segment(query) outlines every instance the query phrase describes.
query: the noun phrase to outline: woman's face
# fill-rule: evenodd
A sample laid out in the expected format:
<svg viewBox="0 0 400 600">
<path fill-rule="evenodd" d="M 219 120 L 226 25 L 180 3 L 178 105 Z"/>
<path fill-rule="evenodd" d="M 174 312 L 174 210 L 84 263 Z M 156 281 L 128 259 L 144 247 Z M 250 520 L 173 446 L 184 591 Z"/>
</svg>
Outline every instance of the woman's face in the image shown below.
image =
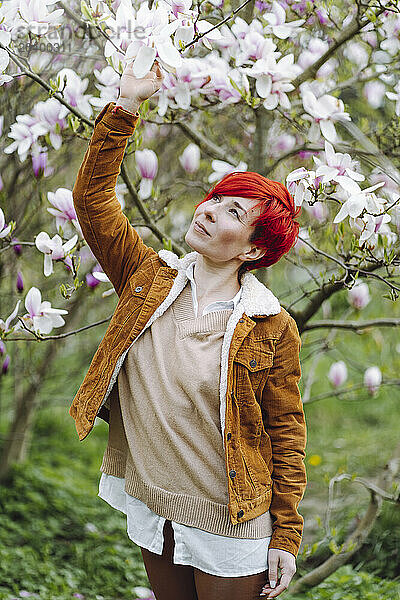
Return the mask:
<svg viewBox="0 0 400 600">
<path fill-rule="evenodd" d="M 254 210 L 257 200 L 239 197 L 222 196 L 215 194 L 207 201 L 198 206 L 195 212 L 191 223 L 185 237 L 186 243 L 194 250 L 214 261 L 219 262 L 229 261 L 233 259 L 245 260 L 245 253 L 255 246 L 248 241 L 255 227 L 251 225 L 260 213 L 260 207 Z"/>
</svg>

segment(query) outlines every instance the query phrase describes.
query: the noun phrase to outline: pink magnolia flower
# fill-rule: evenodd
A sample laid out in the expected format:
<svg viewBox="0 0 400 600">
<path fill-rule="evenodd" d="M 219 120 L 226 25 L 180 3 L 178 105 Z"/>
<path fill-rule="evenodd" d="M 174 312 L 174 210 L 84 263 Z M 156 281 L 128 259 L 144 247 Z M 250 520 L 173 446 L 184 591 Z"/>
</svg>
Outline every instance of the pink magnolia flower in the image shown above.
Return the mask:
<svg viewBox="0 0 400 600">
<path fill-rule="evenodd" d="M 0 355 L 1 355 L 5 354 L 6 350 L 6 347 L 3 341 L 0 338 Z"/>
<path fill-rule="evenodd" d="M 328 378 L 334 387 L 338 387 L 344 384 L 347 378 L 347 369 L 346 365 L 343 361 L 339 361 L 332 364 L 329 370 L 328 374 Z"/>
<path fill-rule="evenodd" d="M 376 109 L 382 106 L 384 99 L 385 95 L 386 87 L 384 83 L 380 81 L 370 81 L 365 84 L 363 91 L 363 94 L 372 108 Z"/>
<path fill-rule="evenodd" d="M 279 3 L 274 0 L 272 4 L 272 12 L 265 13 L 261 16 L 270 24 L 265 29 L 272 32 L 275 36 L 281 39 L 286 39 L 295 35 L 301 31 L 301 26 L 305 21 L 304 19 L 288 22 L 286 22 L 286 13 L 284 8 Z"/>
<path fill-rule="evenodd" d="M 67 127 L 66 116 L 68 113 L 68 109 L 55 98 L 50 98 L 45 101 L 38 102 L 35 106 L 32 113 L 37 122 L 46 128 L 46 133 L 48 133 L 50 141 L 54 149 L 57 150 L 61 147 L 62 141 L 61 130 Z M 68 83 L 63 93 L 67 92 Z"/>
<path fill-rule="evenodd" d="M 40 289 L 32 286 L 25 297 L 25 307 L 28 312 L 22 318 L 26 327 L 42 334 L 48 334 L 55 327 L 59 327 L 65 324 L 64 320 L 61 316 L 61 314 L 67 314 L 69 311 L 62 309 L 56 309 L 51 307 L 51 303 L 47 301 L 42 302 Z M 14 330 L 19 330 L 23 329 L 20 322 L 16 324 Z"/>
<path fill-rule="evenodd" d="M 100 281 L 91 274 L 93 273 L 87 273 L 85 279 L 86 279 L 86 283 L 88 287 L 93 289 L 99 285 Z"/>
<path fill-rule="evenodd" d="M 371 301 L 368 284 L 364 282 L 357 282 L 348 292 L 348 300 L 349 304 L 358 310 L 362 309 Z"/>
<path fill-rule="evenodd" d="M 193 143 L 190 143 L 185 149 L 179 158 L 179 160 L 184 170 L 189 173 L 193 173 L 197 171 L 199 167 L 200 161 L 200 147 Z"/>
<path fill-rule="evenodd" d="M 378 390 L 381 384 L 382 378 L 382 374 L 380 369 L 376 365 L 371 367 L 367 368 L 364 374 L 364 384 L 368 390 L 371 395 L 375 394 Z"/>
<path fill-rule="evenodd" d="M 61 187 L 54 192 L 48 192 L 47 196 L 50 203 L 52 204 L 54 208 L 47 208 L 47 211 L 56 217 L 56 225 L 57 231 L 61 226 L 62 230 L 67 222 L 71 222 L 82 236 L 81 229 L 77 217 L 73 202 L 72 191 L 69 189 Z"/>
</svg>

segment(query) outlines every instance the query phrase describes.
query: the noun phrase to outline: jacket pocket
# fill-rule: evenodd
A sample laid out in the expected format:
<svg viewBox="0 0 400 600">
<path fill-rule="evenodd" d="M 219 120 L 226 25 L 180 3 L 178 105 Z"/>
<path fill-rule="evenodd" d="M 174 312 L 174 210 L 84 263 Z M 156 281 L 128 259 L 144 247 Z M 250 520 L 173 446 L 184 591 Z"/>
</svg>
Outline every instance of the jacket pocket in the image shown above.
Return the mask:
<svg viewBox="0 0 400 600">
<path fill-rule="evenodd" d="M 265 384 L 269 371 L 273 364 L 274 358 L 274 353 L 270 351 L 265 351 L 257 345 L 242 345 L 238 350 L 233 362 L 237 364 L 237 394 L 242 403 L 251 402 L 255 400 L 257 392 Z"/>
</svg>

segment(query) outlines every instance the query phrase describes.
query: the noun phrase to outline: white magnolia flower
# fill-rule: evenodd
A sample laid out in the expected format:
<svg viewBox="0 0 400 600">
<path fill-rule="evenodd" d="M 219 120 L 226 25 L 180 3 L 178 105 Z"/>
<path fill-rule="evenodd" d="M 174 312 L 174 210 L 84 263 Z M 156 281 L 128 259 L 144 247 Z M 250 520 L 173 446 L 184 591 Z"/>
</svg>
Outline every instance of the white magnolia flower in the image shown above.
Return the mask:
<svg viewBox="0 0 400 600">
<path fill-rule="evenodd" d="M 289 81 L 300 73 L 301 69 L 294 62 L 294 58 L 293 54 L 288 54 L 276 62 L 275 52 L 271 52 L 270 54 L 263 58 L 257 60 L 251 68 L 242 68 L 241 71 L 252 77 L 256 77 L 256 89 L 257 93 L 261 98 L 265 98 L 263 105 L 267 110 L 271 110 L 275 108 L 280 104 L 284 109 L 290 109 L 291 105 L 287 93 L 295 88 Z"/>
<path fill-rule="evenodd" d="M 364 224 L 364 229 L 361 234 L 359 240 L 361 244 L 368 240 L 368 246 L 375 246 L 378 240 L 378 234 L 384 235 L 384 234 L 389 232 L 392 233 L 389 228 L 384 226 L 391 221 L 391 217 L 387 213 L 379 215 L 375 216 L 376 215 L 365 214 L 363 218 Z"/>
<path fill-rule="evenodd" d="M 322 177 L 322 183 L 328 183 L 333 180 L 336 181 L 337 176 L 347 177 L 357 181 L 363 181 L 365 177 L 353 169 L 357 165 L 352 159 L 350 155 L 346 153 L 335 153 L 333 146 L 327 141 L 325 141 L 325 159 L 324 161 L 314 156 L 312 160 L 317 164 L 316 177 Z"/>
<path fill-rule="evenodd" d="M 64 320 L 61 316 L 61 314 L 67 314 L 68 310 L 51 308 L 51 303 L 47 301 L 42 302 L 40 289 L 32 287 L 28 292 L 25 298 L 25 308 L 29 312 L 22 317 L 26 328 L 42 334 L 48 334 L 55 327 L 59 327 L 65 324 Z M 15 330 L 23 329 L 22 325 L 19 321 L 15 326 Z"/>
<path fill-rule="evenodd" d="M 289 173 L 286 179 L 287 188 L 294 198 L 295 204 L 297 206 L 301 206 L 304 201 L 309 202 L 314 198 L 313 193 L 318 187 L 319 181 L 316 177 L 315 171 L 308 171 L 303 166 Z"/>
<path fill-rule="evenodd" d="M 281 39 L 286 39 L 296 34 L 301 31 L 301 26 L 305 21 L 304 19 L 288 22 L 286 22 L 286 15 L 285 10 L 279 3 L 274 0 L 272 6 L 272 12 L 263 14 L 262 17 L 270 24 L 265 27 L 266 31 L 271 31 L 277 37 Z"/>
<path fill-rule="evenodd" d="M 57 22 L 64 13 L 64 9 L 57 9 L 52 12 L 48 12 L 47 5 L 55 4 L 58 0 L 20 0 L 19 11 L 23 20 L 27 22 L 29 31 L 39 36 L 47 33 L 49 29 L 49 25 Z"/>
<path fill-rule="evenodd" d="M 302 99 L 304 108 L 308 114 L 312 117 L 313 122 L 308 134 L 310 141 L 317 141 L 319 136 L 319 130 L 324 138 L 331 142 L 335 142 L 337 136 L 334 124 L 335 121 L 342 120 L 351 120 L 350 115 L 344 111 L 344 106 L 343 101 L 327 94 L 323 95 L 317 99 L 313 92 L 306 86 L 302 86 Z"/>
<path fill-rule="evenodd" d="M 338 387 L 344 384 L 347 379 L 347 369 L 346 365 L 344 361 L 339 361 L 332 364 L 328 373 L 328 378 L 334 387 Z"/>
<path fill-rule="evenodd" d="M 372 213 L 379 214 L 382 210 L 382 204 L 386 202 L 382 199 L 378 200 L 375 194 L 371 194 L 372 191 L 385 185 L 385 182 L 381 182 L 362 190 L 356 182 L 348 177 L 338 176 L 337 175 L 336 180 L 349 196 L 347 200 L 342 205 L 339 211 L 332 222 L 337 223 L 343 220 L 348 216 L 354 218 L 358 217 L 365 209 Z"/>
<path fill-rule="evenodd" d="M 4 214 L 2 209 L 0 207 L 0 239 L 5 237 L 10 233 L 11 229 L 11 225 L 6 226 Z"/>
<path fill-rule="evenodd" d="M 53 260 L 57 260 L 64 259 L 76 244 L 79 236 L 76 234 L 69 240 L 63 244 L 62 239 L 57 233 L 52 239 L 46 232 L 41 232 L 36 236 L 35 243 L 36 247 L 44 254 L 44 274 L 47 278 L 53 271 Z"/>
<path fill-rule="evenodd" d="M 16 116 L 16 122 L 11 125 L 11 130 L 7 136 L 15 139 L 7 148 L 4 148 L 4 152 L 8 154 L 17 150 L 21 163 L 26 159 L 29 149 L 37 140 L 40 135 L 45 135 L 47 132 L 47 126 L 41 123 L 38 123 L 35 118 L 28 114 L 24 114 Z"/>
<path fill-rule="evenodd" d="M 214 172 L 209 175 L 208 180 L 211 183 L 215 181 L 219 181 L 221 179 L 226 175 L 235 171 L 243 172 L 247 170 L 247 163 L 242 161 L 235 167 L 229 163 L 224 161 L 214 159 L 211 164 Z"/>
<path fill-rule="evenodd" d="M 8 66 L 10 58 L 8 52 L 0 47 L 0 84 L 1 85 L 12 80 L 13 78 L 9 75 L 3 73 Z"/>
</svg>

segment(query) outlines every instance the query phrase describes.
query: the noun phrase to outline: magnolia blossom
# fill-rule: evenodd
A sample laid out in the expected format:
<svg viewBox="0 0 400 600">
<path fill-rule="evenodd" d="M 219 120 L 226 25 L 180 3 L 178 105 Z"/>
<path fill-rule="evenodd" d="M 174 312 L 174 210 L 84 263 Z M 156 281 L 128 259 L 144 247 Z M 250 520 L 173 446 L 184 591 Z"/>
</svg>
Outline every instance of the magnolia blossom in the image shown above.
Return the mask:
<svg viewBox="0 0 400 600">
<path fill-rule="evenodd" d="M 119 93 L 120 76 L 109 64 L 100 71 L 98 69 L 94 69 L 94 74 L 98 82 L 95 82 L 95 86 L 100 92 L 100 97 L 91 97 L 89 101 L 92 105 L 102 109 L 109 102 L 117 101 Z"/>
<path fill-rule="evenodd" d="M 365 214 L 362 219 L 364 224 L 362 232 L 359 239 L 360 245 L 367 241 L 367 245 L 371 248 L 375 247 L 378 241 L 378 234 L 391 237 L 394 236 L 393 243 L 397 237 L 390 229 L 387 224 L 391 221 L 391 216 L 386 213 L 382 214 L 376 215 Z"/>
<path fill-rule="evenodd" d="M 384 185 L 385 183 L 381 182 L 362 190 L 355 181 L 347 177 L 337 176 L 336 180 L 348 195 L 348 199 L 343 203 L 339 211 L 332 222 L 337 223 L 343 220 L 348 216 L 354 218 L 359 216 L 365 209 L 369 212 L 379 214 L 382 210 L 381 204 L 385 202 L 384 200 L 378 200 L 374 194 L 371 194 L 372 191 Z"/>
<path fill-rule="evenodd" d="M 16 287 L 18 292 L 22 292 L 24 288 L 23 279 L 22 273 L 19 270 L 17 274 Z"/>
<path fill-rule="evenodd" d="M 2 209 L 0 207 L 0 239 L 5 237 L 10 233 L 11 229 L 11 225 L 6 226 L 4 214 Z"/>
<path fill-rule="evenodd" d="M 54 169 L 48 165 L 48 153 L 46 148 L 44 148 L 37 143 L 32 146 L 32 151 L 31 155 L 32 161 L 32 167 L 34 175 L 37 179 L 40 175 L 41 176 L 47 177 L 54 173 Z"/>
<path fill-rule="evenodd" d="M 76 234 L 69 240 L 63 244 L 62 239 L 57 233 L 52 239 L 46 232 L 41 232 L 36 236 L 35 243 L 36 247 L 42 252 L 44 253 L 44 274 L 47 278 L 53 271 L 53 260 L 57 260 L 64 259 L 65 264 L 71 266 L 72 264 L 71 260 L 67 255 L 72 249 L 75 246 L 79 236 Z"/>
<path fill-rule="evenodd" d="M 197 171 L 199 167 L 200 163 L 200 147 L 193 143 L 190 143 L 179 157 L 179 160 L 184 170 L 189 173 L 193 173 Z"/>
<path fill-rule="evenodd" d="M 39 36 L 47 33 L 49 29 L 49 25 L 57 23 L 65 11 L 62 9 L 57 9 L 50 13 L 48 12 L 47 5 L 55 4 L 58 0 L 20 0 L 19 5 L 19 9 L 22 19 L 27 22 L 29 31 Z"/>
<path fill-rule="evenodd" d="M 157 173 L 158 167 L 158 159 L 156 154 L 153 150 L 147 149 L 142 150 L 137 150 L 135 153 L 135 158 L 137 167 L 142 179 L 138 194 L 140 199 L 146 199 L 150 196 L 154 179 Z"/>
<path fill-rule="evenodd" d="M 51 303 L 47 301 L 42 302 L 40 289 L 32 286 L 25 297 L 25 307 L 28 312 L 22 318 L 26 328 L 42 334 L 48 334 L 55 327 L 59 327 L 65 324 L 64 320 L 61 316 L 61 314 L 67 314 L 68 310 L 51 308 Z M 14 330 L 19 330 L 23 329 L 22 325 L 19 321 L 15 326 Z"/>
<path fill-rule="evenodd" d="M 289 173 L 286 179 L 287 188 L 294 198 L 295 204 L 297 206 L 302 206 L 303 201 L 310 202 L 314 197 L 314 192 L 318 189 L 321 179 L 317 177 L 315 172 L 306 170 L 303 166 Z"/>
<path fill-rule="evenodd" d="M 295 88 L 289 81 L 302 71 L 298 66 L 294 64 L 294 58 L 293 54 L 288 54 L 276 62 L 274 51 L 265 58 L 257 60 L 251 68 L 242 68 L 242 72 L 246 73 L 250 76 L 256 78 L 256 89 L 257 93 L 261 98 L 265 98 L 263 105 L 267 110 L 271 110 L 275 108 L 280 104 L 284 109 L 290 109 L 291 105 L 287 93 Z"/>
<path fill-rule="evenodd" d="M 236 171 L 243 172 L 247 170 L 247 163 L 242 161 L 235 167 L 230 164 L 230 163 L 216 159 L 211 162 L 211 164 L 214 172 L 209 175 L 208 180 L 211 183 L 215 181 L 218 181 L 228 174 Z"/>
<path fill-rule="evenodd" d="M 350 115 L 344 111 L 344 106 L 343 101 L 327 94 L 323 95 L 317 99 L 313 92 L 306 86 L 301 87 L 303 105 L 305 110 L 312 117 L 313 122 L 309 131 L 308 136 L 311 141 L 317 141 L 319 136 L 319 131 L 329 142 L 335 142 L 337 136 L 334 124 L 335 121 L 342 120 L 351 120 Z"/>
<path fill-rule="evenodd" d="M 29 150 L 32 145 L 40 135 L 45 135 L 48 130 L 44 124 L 40 123 L 32 116 L 28 114 L 24 114 L 22 115 L 17 115 L 16 122 L 11 125 L 11 130 L 8 135 L 9 137 L 14 138 L 14 142 L 5 148 L 4 147 L 4 152 L 8 154 L 17 151 L 22 163 L 26 158 Z"/>
<path fill-rule="evenodd" d="M 22 300 L 18 300 L 14 309 L 12 312 L 4 322 L 0 317 L 0 328 L 3 332 L 7 332 L 12 331 L 11 327 L 10 326 L 11 323 L 17 315 L 19 309 L 19 305 L 21 301 Z"/>
<path fill-rule="evenodd" d="M 57 79 L 61 88 L 63 89 L 63 95 L 66 101 L 73 107 L 79 107 L 79 111 L 87 117 L 91 117 L 92 113 L 92 108 L 90 101 L 91 96 L 83 93 L 86 91 L 89 81 L 88 77 L 82 80 L 71 68 L 62 68 L 57 74 Z M 64 88 L 64 78 L 66 82 Z"/>
<path fill-rule="evenodd" d="M 362 309 L 371 301 L 368 284 L 364 282 L 357 282 L 352 288 L 348 290 L 348 300 L 349 304 L 358 310 Z"/>
<path fill-rule="evenodd" d="M 66 223 L 71 222 L 81 235 L 83 237 L 74 206 L 72 193 L 69 189 L 61 187 L 54 192 L 47 192 L 48 201 L 52 204 L 54 208 L 47 208 L 48 212 L 56 217 L 56 227 L 58 231 L 60 227 L 63 229 Z"/>
<path fill-rule="evenodd" d="M 325 141 L 325 161 L 313 156 L 313 161 L 317 164 L 316 177 L 322 177 L 322 182 L 323 184 L 335 181 L 337 176 L 348 177 L 351 179 L 358 181 L 362 181 L 366 178 L 361 174 L 355 171 L 356 164 L 349 154 L 335 153 L 333 146 L 327 141 Z"/>
<path fill-rule="evenodd" d="M 270 142 L 270 151 L 272 155 L 278 156 L 282 153 L 286 153 L 291 151 L 295 147 L 296 141 L 296 137 L 292 135 L 287 133 L 283 133 L 277 137 L 274 137 Z"/>
<path fill-rule="evenodd" d="M 263 14 L 262 16 L 269 24 L 265 29 L 272 32 L 275 36 L 281 39 L 286 39 L 298 33 L 301 29 L 300 26 L 306 21 L 302 19 L 286 23 L 286 15 L 285 10 L 279 3 L 274 0 L 272 6 L 272 12 Z"/>
<path fill-rule="evenodd" d="M 364 374 L 364 385 L 367 387 L 370 394 L 375 394 L 378 390 L 381 384 L 382 378 L 382 374 L 380 369 L 376 365 L 371 367 L 367 368 Z"/>
<path fill-rule="evenodd" d="M 57 150 L 61 147 L 62 141 L 62 137 L 59 130 L 65 129 L 67 125 L 66 118 L 65 118 L 68 113 L 68 109 L 55 98 L 50 98 L 45 101 L 41 101 L 36 104 L 33 111 L 33 115 L 37 121 L 37 122 L 46 127 L 50 141 L 54 149 Z"/>
<path fill-rule="evenodd" d="M 328 378 L 334 387 L 338 387 L 344 384 L 347 379 L 347 368 L 345 362 L 341 360 L 332 364 L 329 370 L 328 374 Z"/>
</svg>

